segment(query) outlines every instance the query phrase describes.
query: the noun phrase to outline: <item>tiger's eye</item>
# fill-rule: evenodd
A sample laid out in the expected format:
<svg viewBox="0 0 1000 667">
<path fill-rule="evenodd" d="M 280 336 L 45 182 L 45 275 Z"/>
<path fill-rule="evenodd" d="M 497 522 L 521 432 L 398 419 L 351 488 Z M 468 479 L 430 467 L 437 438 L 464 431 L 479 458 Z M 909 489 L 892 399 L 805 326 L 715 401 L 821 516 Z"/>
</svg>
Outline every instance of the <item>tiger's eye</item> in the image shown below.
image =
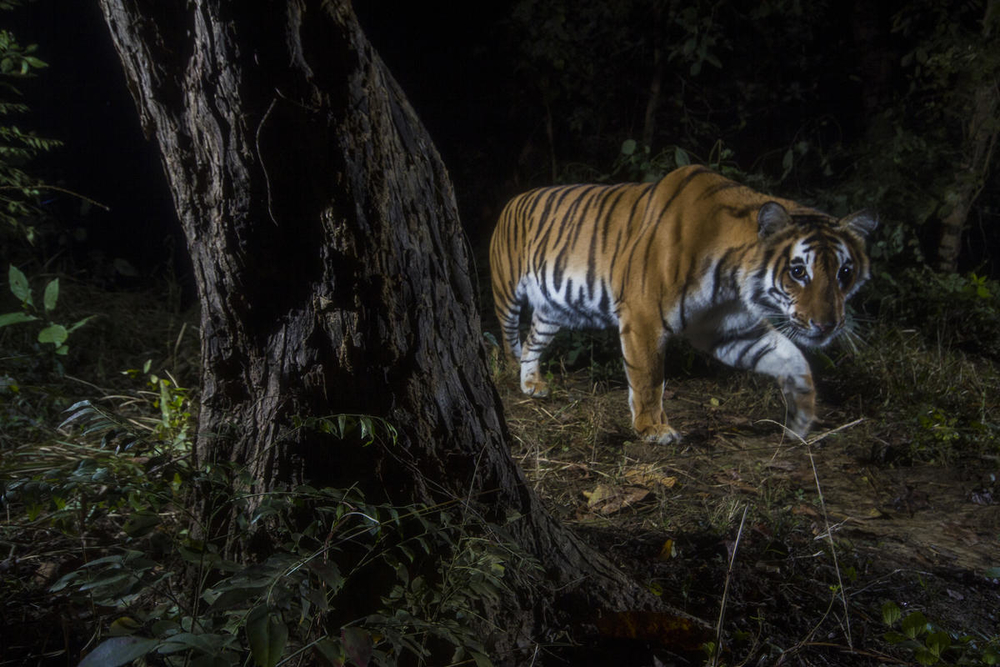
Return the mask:
<svg viewBox="0 0 1000 667">
<path fill-rule="evenodd" d="M 848 265 L 845 265 L 840 268 L 838 275 L 840 282 L 845 284 L 851 280 L 852 276 L 852 267 Z"/>
<path fill-rule="evenodd" d="M 797 280 L 801 280 L 805 278 L 807 274 L 805 267 L 801 265 L 796 265 L 789 268 L 789 273 L 793 279 Z"/>
</svg>

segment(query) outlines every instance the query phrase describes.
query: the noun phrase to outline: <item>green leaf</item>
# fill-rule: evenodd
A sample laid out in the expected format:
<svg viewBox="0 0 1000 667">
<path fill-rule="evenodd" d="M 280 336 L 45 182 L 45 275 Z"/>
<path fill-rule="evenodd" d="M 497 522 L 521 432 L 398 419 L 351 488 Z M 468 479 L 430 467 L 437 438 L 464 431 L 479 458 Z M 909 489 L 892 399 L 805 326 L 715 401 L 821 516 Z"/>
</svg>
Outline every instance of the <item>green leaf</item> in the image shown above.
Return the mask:
<svg viewBox="0 0 1000 667">
<path fill-rule="evenodd" d="M 100 588 L 131 579 L 133 575 L 129 572 L 118 572 L 109 576 L 91 581 L 79 587 L 80 592 Z"/>
<path fill-rule="evenodd" d="M 320 641 L 315 647 L 320 655 L 331 665 L 335 667 L 343 667 L 346 657 L 341 643 L 329 638 Z"/>
<path fill-rule="evenodd" d="M 0 327 L 3 327 L 12 324 L 22 323 L 37 320 L 37 317 L 21 312 L 14 312 L 0 315 Z"/>
<path fill-rule="evenodd" d="M 325 562 L 314 559 L 309 561 L 308 566 L 310 570 L 314 573 L 330 588 L 332 593 L 338 592 L 342 587 L 344 583 L 344 579 L 337 565 L 332 562 Z"/>
<path fill-rule="evenodd" d="M 898 605 L 892 601 L 888 601 L 883 604 L 881 609 L 882 613 L 882 618 L 885 625 L 892 626 L 901 618 L 902 613 Z"/>
<path fill-rule="evenodd" d="M 31 292 L 28 281 L 24 273 L 20 271 L 17 267 L 12 264 L 9 267 L 8 278 L 11 292 L 23 303 L 33 306 L 33 302 Z"/>
<path fill-rule="evenodd" d="M 951 647 L 951 641 L 950 636 L 946 633 L 941 631 L 937 631 L 932 633 L 926 638 L 925 642 L 929 650 L 936 656 L 940 656 Z"/>
<path fill-rule="evenodd" d="M 621 149 L 621 154 L 627 156 L 634 154 L 637 146 L 637 142 L 633 139 L 628 139 L 623 142 Z"/>
<path fill-rule="evenodd" d="M 48 283 L 45 288 L 43 300 L 46 313 L 48 313 L 55 309 L 58 300 L 59 290 L 59 279 L 55 278 Z"/>
<path fill-rule="evenodd" d="M 783 157 L 782 165 L 785 175 L 791 172 L 794 162 L 794 156 L 793 152 L 790 147 L 785 153 Z"/>
<path fill-rule="evenodd" d="M 34 56 L 26 56 L 23 61 L 31 67 L 38 68 L 43 68 L 48 66 L 47 63 Z"/>
<path fill-rule="evenodd" d="M 914 652 L 914 656 L 920 665 L 933 665 L 939 662 L 939 657 L 935 655 L 929 650 L 923 647 L 919 647 Z"/>
<path fill-rule="evenodd" d="M 141 657 L 153 651 L 159 643 L 157 639 L 149 639 L 130 636 L 107 639 L 92 651 L 79 663 L 78 667 L 117 667 L 128 664 Z"/>
<path fill-rule="evenodd" d="M 674 153 L 674 157 L 675 163 L 678 167 L 690 165 L 690 159 L 688 155 L 685 150 L 678 146 L 679 147 L 675 147 Z"/>
<path fill-rule="evenodd" d="M 226 639 L 219 634 L 207 633 L 198 634 L 187 632 L 169 636 L 161 645 L 157 652 L 161 654 L 169 654 L 192 649 L 206 655 L 217 654 Z"/>
<path fill-rule="evenodd" d="M 493 667 L 493 664 L 487 656 L 481 653 L 474 651 L 469 651 L 475 661 L 477 667 Z"/>
<path fill-rule="evenodd" d="M 928 627 L 928 623 L 926 618 L 922 612 L 916 611 L 906 616 L 903 620 L 901 626 L 904 634 L 912 639 L 921 635 L 927 631 Z"/>
<path fill-rule="evenodd" d="M 38 335 L 38 342 L 43 343 L 50 343 L 59 347 L 65 342 L 68 337 L 68 331 L 63 325 L 53 324 L 41 330 Z"/>
<path fill-rule="evenodd" d="M 250 599 L 260 597 L 267 593 L 267 586 L 248 586 L 244 587 L 234 588 L 223 592 L 210 603 L 210 608 L 214 611 L 218 611 L 237 606 L 245 602 Z"/>
<path fill-rule="evenodd" d="M 288 629 L 277 615 L 271 614 L 266 605 L 259 605 L 249 612 L 247 619 L 246 631 L 252 655 L 257 667 L 274 667 L 280 658 L 288 639 Z"/>
</svg>

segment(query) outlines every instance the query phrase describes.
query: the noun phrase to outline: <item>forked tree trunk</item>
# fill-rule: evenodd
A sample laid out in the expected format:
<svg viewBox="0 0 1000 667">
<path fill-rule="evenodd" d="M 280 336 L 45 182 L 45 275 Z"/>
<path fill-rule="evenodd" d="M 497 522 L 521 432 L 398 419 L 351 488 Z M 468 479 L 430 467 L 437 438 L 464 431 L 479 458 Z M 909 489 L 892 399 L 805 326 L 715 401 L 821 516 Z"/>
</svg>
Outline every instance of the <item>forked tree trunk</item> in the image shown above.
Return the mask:
<svg viewBox="0 0 1000 667">
<path fill-rule="evenodd" d="M 348 0 L 100 0 L 147 135 L 155 135 L 193 262 L 201 306 L 202 402 L 196 450 L 199 461 L 232 461 L 248 466 L 256 492 L 303 480 L 320 485 L 374 477 L 389 499 L 399 503 L 473 499 L 494 520 L 506 523 L 516 542 L 546 565 L 550 584 L 588 591 L 591 605 L 625 608 L 639 596 L 635 587 L 543 511 L 508 452 L 508 437 L 483 353 L 467 253 L 449 178 L 436 150 L 395 81 L 363 35 Z M 399 430 L 395 446 L 352 448 L 293 425 L 293 418 L 355 412 L 384 418 Z M 535 630 L 524 623 L 546 603 L 544 591 L 521 591 L 522 618 L 507 620 L 508 641 Z"/>
</svg>

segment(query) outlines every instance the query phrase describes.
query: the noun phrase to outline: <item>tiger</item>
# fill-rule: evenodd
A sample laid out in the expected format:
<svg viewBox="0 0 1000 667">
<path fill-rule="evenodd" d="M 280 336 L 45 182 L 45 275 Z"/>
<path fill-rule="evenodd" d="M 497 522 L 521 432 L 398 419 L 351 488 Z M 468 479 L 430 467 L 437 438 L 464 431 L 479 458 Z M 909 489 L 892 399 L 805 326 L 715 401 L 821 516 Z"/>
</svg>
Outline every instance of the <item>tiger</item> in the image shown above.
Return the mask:
<svg viewBox="0 0 1000 667">
<path fill-rule="evenodd" d="M 871 210 L 860 210 L 839 219 L 790 200 L 765 195 L 697 164 L 675 169 L 657 182 L 608 185 L 563 185 L 538 188 L 514 197 L 503 208 L 490 242 L 489 254 L 494 305 L 506 354 L 520 365 L 520 388 L 526 396 L 547 396 L 550 389 L 540 373 L 540 356 L 559 329 L 617 328 L 628 385 L 628 399 L 634 431 L 642 438 L 662 445 L 680 440 L 680 434 L 668 424 L 663 405 L 666 340 L 677 335 L 723 363 L 775 377 L 786 404 L 786 427 L 803 439 L 815 422 L 816 392 L 810 367 L 800 347 L 821 349 L 846 330 L 845 304 L 871 276 L 866 241 L 879 222 Z M 520 338 L 520 313 L 525 304 L 532 309 L 530 327 L 523 344 Z"/>
</svg>

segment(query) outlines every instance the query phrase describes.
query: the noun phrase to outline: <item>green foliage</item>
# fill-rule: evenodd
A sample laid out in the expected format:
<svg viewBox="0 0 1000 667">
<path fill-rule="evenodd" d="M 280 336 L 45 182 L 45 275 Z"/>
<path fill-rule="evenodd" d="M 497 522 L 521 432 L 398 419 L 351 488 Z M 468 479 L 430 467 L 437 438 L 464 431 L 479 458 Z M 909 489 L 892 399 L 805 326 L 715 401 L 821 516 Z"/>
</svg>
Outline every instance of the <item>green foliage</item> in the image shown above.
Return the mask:
<svg viewBox="0 0 1000 667">
<path fill-rule="evenodd" d="M 11 264 L 8 271 L 9 290 L 21 304 L 21 310 L 0 315 L 0 328 L 11 325 L 38 322 L 40 326 L 37 336 L 37 343 L 41 344 L 45 352 L 52 355 L 65 356 L 69 350 L 67 342 L 71 334 L 91 320 L 94 316 L 86 317 L 68 325 L 53 321 L 53 315 L 59 299 L 59 279 L 55 278 L 47 282 L 42 294 L 41 304 L 36 303 L 28 278 L 15 266 Z M 54 357 L 59 370 L 62 370 L 61 363 Z"/>
<path fill-rule="evenodd" d="M 25 220 L 37 213 L 35 202 L 45 184 L 23 168 L 25 164 L 39 153 L 51 150 L 62 143 L 56 140 L 41 137 L 16 125 L 4 123 L 0 125 L 0 219 L 12 230 L 33 243 L 36 229 Z M 0 96 L 0 116 L 7 117 L 26 114 L 30 109 L 23 102 L 10 100 L 19 98 L 21 94 L 14 82 L 33 76 L 34 72 L 48 65 L 36 56 L 37 45 L 22 46 L 9 30 L 0 29 Z M 0 4 L 0 10 L 9 10 L 19 6 L 20 2 L 8 1 Z"/>
<path fill-rule="evenodd" d="M 1000 664 L 1000 635 L 989 638 L 979 638 L 963 633 L 949 633 L 929 621 L 921 611 L 913 611 L 904 616 L 896 602 L 888 601 L 881 608 L 882 622 L 891 629 L 882 636 L 888 643 L 911 651 L 915 660 L 922 665 L 949 664 L 972 665 L 993 665 Z"/>
<path fill-rule="evenodd" d="M 481 666 L 491 664 L 470 624 L 479 603 L 498 597 L 511 554 L 482 539 L 467 537 L 454 541 L 452 535 L 462 532 L 445 512 L 418 507 L 402 508 L 368 505 L 355 489 L 319 489 L 304 486 L 263 496 L 244 527 L 249 531 L 266 519 L 278 526 L 279 547 L 259 564 L 247 566 L 223 558 L 213 544 L 197 540 L 182 531 L 166 538 L 165 553 L 154 559 L 142 537 L 162 528 L 153 518 L 125 531 L 132 540 L 120 553 L 97 559 L 61 578 L 52 588 L 54 593 L 65 589 L 118 615 L 105 640 L 94 649 L 106 664 L 123 664 L 139 651 L 158 655 L 167 664 L 241 665 L 250 657 L 257 666 L 270 667 L 297 656 L 310 657 L 319 664 L 396 665 L 406 654 L 428 660 L 441 645 L 451 646 L 452 661 L 471 659 Z M 374 578 L 384 590 L 380 610 L 358 617 L 356 604 L 351 604 L 353 580 Z M 178 599 L 170 584 L 181 573 L 163 566 L 163 560 L 178 557 L 200 573 L 196 599 Z M 304 526 L 297 526 L 292 516 L 305 514 L 313 518 Z M 426 562 L 436 563 L 427 576 L 412 573 L 424 569 Z M 163 600 L 151 608 L 138 602 L 150 599 Z M 122 635 L 134 638 L 132 642 L 122 642 Z M 233 498 L 243 505 L 249 498 Z"/>
<path fill-rule="evenodd" d="M 165 442 L 176 448 L 188 446 L 189 428 L 194 418 L 192 412 L 190 390 L 180 386 L 169 373 L 164 373 L 168 377 L 164 378 L 150 372 L 152 361 L 147 359 L 142 369 L 128 369 L 122 373 L 132 378 L 145 376 L 149 391 L 141 393 L 151 401 L 153 407 L 159 410 L 159 419 L 151 418 L 143 418 L 149 429 L 151 437 L 161 442 Z M 78 412 L 63 422 L 64 426 L 74 420 Z M 77 405 L 89 405 L 88 400 Z"/>
<path fill-rule="evenodd" d="M 962 348 L 995 360 L 1000 360 L 1000 283 L 973 272 L 965 275 L 936 273 L 924 267 L 903 269 L 893 273 L 881 271 L 873 282 L 872 291 L 879 302 L 879 315 L 904 325 L 923 327 L 927 335 L 939 340 L 942 332 L 947 332 L 947 339 Z"/>
<path fill-rule="evenodd" d="M 737 167 L 734 161 L 734 152 L 723 144 L 721 140 L 716 141 L 706 159 L 693 154 L 681 146 L 668 146 L 654 154 L 652 147 L 642 144 L 634 139 L 627 139 L 622 143 L 619 153 L 612 166 L 610 172 L 596 176 L 595 180 L 602 182 L 656 182 L 675 169 L 695 163 L 702 163 L 728 177 L 759 187 L 766 187 L 760 177 L 745 173 Z"/>
<path fill-rule="evenodd" d="M 642 145 L 634 139 L 629 139 L 623 142 L 619 155 L 612 168 L 612 172 L 600 180 L 616 180 L 632 182 L 655 182 L 677 167 L 684 166 L 692 162 L 688 154 L 681 146 L 667 147 L 654 155 L 650 146 Z"/>
<path fill-rule="evenodd" d="M 926 462 L 946 464 L 968 457 L 995 457 L 1000 451 L 1000 413 L 992 397 L 1000 379 L 995 363 L 978 356 L 970 356 L 958 342 L 962 336 L 962 323 L 944 322 L 923 330 L 906 320 L 892 318 L 893 309 L 906 307 L 906 300 L 901 300 L 886 307 L 878 323 L 868 329 L 853 350 L 829 351 L 831 364 L 838 368 L 829 374 L 829 395 L 832 401 L 838 393 L 842 400 L 857 400 L 871 417 L 870 427 L 877 430 L 885 448 L 873 448 L 872 456 L 899 464 Z M 926 303 L 920 303 L 920 308 L 931 307 Z"/>
<path fill-rule="evenodd" d="M 333 665 L 397 665 L 410 660 L 490 665 L 477 630 L 485 622 L 476 612 L 499 597 L 509 576 L 527 577 L 535 566 L 494 539 L 484 539 L 476 523 L 457 519 L 448 509 L 368 503 L 358 489 L 318 488 L 302 485 L 261 494 L 251 491 L 254 480 L 247 470 L 227 464 L 192 466 L 189 432 L 194 413 L 189 392 L 166 374 L 152 373 L 150 363 L 125 373 L 146 388 L 111 401 L 79 401 L 70 407 L 60 428 L 66 437 L 55 447 L 17 449 L 2 458 L 3 506 L 8 515 L 20 518 L 0 532 L 56 530 L 91 544 L 83 561 L 53 582 L 49 592 L 79 607 L 100 609 L 106 623 L 81 665 L 124 665 L 142 657 L 165 665 L 278 665 L 290 660 Z M 240 533 L 266 532 L 271 548 L 250 564 L 228 558 L 191 506 L 189 492 L 197 487 L 217 513 L 235 514 Z M 295 419 L 294 428 L 325 433 L 362 445 L 395 442 L 396 430 L 386 421 L 360 414 Z M 97 550 L 94 530 L 117 536 Z"/>
</svg>

